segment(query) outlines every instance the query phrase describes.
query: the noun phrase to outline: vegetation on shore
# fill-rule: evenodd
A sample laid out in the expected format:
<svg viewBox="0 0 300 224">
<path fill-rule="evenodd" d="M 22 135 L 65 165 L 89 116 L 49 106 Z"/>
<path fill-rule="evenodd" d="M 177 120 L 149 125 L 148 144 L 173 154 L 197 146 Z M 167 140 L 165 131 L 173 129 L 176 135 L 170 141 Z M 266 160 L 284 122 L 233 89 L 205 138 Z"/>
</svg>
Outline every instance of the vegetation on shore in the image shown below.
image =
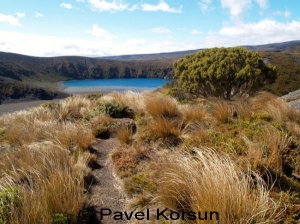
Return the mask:
<svg viewBox="0 0 300 224">
<path fill-rule="evenodd" d="M 35 99 L 44 100 L 49 100 L 63 98 L 68 96 L 68 94 L 59 91 L 55 88 L 50 88 L 48 87 L 44 88 L 34 85 L 27 84 L 20 82 L 8 82 L 0 79 L 0 104 L 4 102 L 10 101 L 23 100 L 37 100 Z"/>
<path fill-rule="evenodd" d="M 183 90 L 190 93 L 199 94 L 206 96 L 220 96 L 226 99 L 229 99 L 233 96 L 239 94 L 239 95 L 250 94 L 260 89 L 260 88 L 268 83 L 274 82 L 276 78 L 276 71 L 275 67 L 269 64 L 265 64 L 262 57 L 256 52 L 251 51 L 241 47 L 233 47 L 231 48 L 217 48 L 207 49 L 194 54 L 188 55 L 174 63 L 175 77 L 178 81 L 179 87 Z"/>
</svg>

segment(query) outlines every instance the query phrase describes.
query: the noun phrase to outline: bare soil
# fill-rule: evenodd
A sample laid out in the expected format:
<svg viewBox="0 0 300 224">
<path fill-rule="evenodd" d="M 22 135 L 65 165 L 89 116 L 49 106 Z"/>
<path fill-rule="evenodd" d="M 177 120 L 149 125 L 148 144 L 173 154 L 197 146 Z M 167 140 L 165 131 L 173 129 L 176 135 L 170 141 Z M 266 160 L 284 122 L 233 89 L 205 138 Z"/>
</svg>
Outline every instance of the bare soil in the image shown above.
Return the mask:
<svg viewBox="0 0 300 224">
<path fill-rule="evenodd" d="M 0 116 L 7 113 L 10 113 L 21 110 L 28 110 L 33 107 L 36 107 L 46 102 L 52 102 L 59 101 L 59 99 L 55 100 L 51 100 L 53 101 L 45 100 L 36 100 L 32 101 L 20 102 L 8 103 L 0 104 Z"/>
<path fill-rule="evenodd" d="M 121 223 L 127 223 L 127 221 L 118 221 L 114 220 L 112 215 L 103 217 L 102 222 L 100 219 L 100 215 L 99 213 L 101 209 L 110 209 L 112 214 L 117 211 L 125 211 L 126 198 L 125 197 L 120 190 L 120 184 L 117 179 L 114 175 L 112 164 L 109 155 L 119 144 L 118 140 L 114 138 L 111 138 L 106 140 L 98 139 L 96 143 L 93 146 L 93 153 L 95 153 L 97 157 L 98 168 L 94 169 L 92 172 L 94 183 L 90 188 L 91 198 L 91 203 L 92 207 L 95 212 L 95 217 L 89 222 L 92 223 L 110 224 Z"/>
</svg>

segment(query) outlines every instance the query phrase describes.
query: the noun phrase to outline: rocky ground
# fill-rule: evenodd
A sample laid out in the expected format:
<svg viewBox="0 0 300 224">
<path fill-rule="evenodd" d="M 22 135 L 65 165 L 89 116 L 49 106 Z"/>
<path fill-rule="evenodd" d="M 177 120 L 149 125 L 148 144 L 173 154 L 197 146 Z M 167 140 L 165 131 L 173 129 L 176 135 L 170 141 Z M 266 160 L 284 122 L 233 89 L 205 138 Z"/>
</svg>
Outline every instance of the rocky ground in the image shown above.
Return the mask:
<svg viewBox="0 0 300 224">
<path fill-rule="evenodd" d="M 298 110 L 300 110 L 300 90 L 295 91 L 291 92 L 290 93 L 281 97 L 283 99 L 291 106 L 297 109 Z"/>
</svg>

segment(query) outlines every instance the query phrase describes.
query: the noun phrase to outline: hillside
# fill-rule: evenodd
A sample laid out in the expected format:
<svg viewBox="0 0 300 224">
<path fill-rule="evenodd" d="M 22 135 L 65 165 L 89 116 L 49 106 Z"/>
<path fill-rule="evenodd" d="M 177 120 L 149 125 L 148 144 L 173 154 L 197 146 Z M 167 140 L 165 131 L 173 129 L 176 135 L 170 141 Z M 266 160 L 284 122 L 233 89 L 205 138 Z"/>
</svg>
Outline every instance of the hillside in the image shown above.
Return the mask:
<svg viewBox="0 0 300 224">
<path fill-rule="evenodd" d="M 197 98 L 180 102 L 163 92 L 123 93 L 110 93 L 105 95 L 81 96 L 74 96 L 58 101 L 44 104 L 28 111 L 21 111 L 0 116 L 0 205 L 0 222 L 5 223 L 20 223 L 24 224 L 39 223 L 51 224 L 66 223 L 101 223 L 105 224 L 122 223 L 121 220 L 111 220 L 112 216 L 107 216 L 100 222 L 99 212 L 101 208 L 108 208 L 114 211 L 145 212 L 146 208 L 152 211 L 167 209 L 165 213 L 166 217 L 182 217 L 190 211 L 200 213 L 202 218 L 207 216 L 202 211 L 214 214 L 214 219 L 204 223 L 249 223 L 275 223 L 284 224 L 299 223 L 300 217 L 300 151 L 300 114 L 276 96 L 265 92 L 246 99 L 241 98 L 230 101 L 225 101 L 214 98 Z M 183 224 L 204 222 L 187 215 L 179 223 Z M 166 223 L 164 216 L 151 216 L 148 223 Z M 129 223 L 137 223 L 137 216 L 133 215 Z"/>
<path fill-rule="evenodd" d="M 12 98 L 22 98 L 32 93 L 28 92 L 26 86 L 33 88 L 38 88 L 37 92 L 46 91 L 50 91 L 44 86 L 50 83 L 66 80 L 79 79 L 133 78 L 154 78 L 173 77 L 173 62 L 187 54 L 193 54 L 201 49 L 194 50 L 155 54 L 148 54 L 132 55 L 114 56 L 99 58 L 80 57 L 76 56 L 50 57 L 34 57 L 10 53 L 0 52 L 0 86 L 15 86 L 14 89 L 25 89 L 24 93 L 18 95 L 18 91 L 14 91 Z M 244 46 L 252 51 L 258 51 L 265 59 L 266 63 L 271 63 L 276 66 L 278 77 L 276 81 L 264 87 L 264 89 L 280 96 L 298 89 L 300 85 L 300 41 L 292 41 L 288 42 L 253 46 Z M 3 87 L 0 93 L 0 98 L 3 100 L 9 98 L 12 91 L 5 91 Z M 51 90 L 55 92 L 55 95 L 59 95 L 58 90 Z"/>
<path fill-rule="evenodd" d="M 172 64 L 172 60 L 154 60 L 142 62 L 130 61 L 127 62 L 105 59 L 69 56 L 63 57 L 52 57 L 48 58 L 42 57 L 34 57 L 2 52 L 0 55 L 0 76 L 10 78 L 19 81 L 26 81 L 30 80 L 39 81 L 57 81 L 75 79 L 109 78 L 152 77 L 150 78 L 171 76 Z"/>
</svg>

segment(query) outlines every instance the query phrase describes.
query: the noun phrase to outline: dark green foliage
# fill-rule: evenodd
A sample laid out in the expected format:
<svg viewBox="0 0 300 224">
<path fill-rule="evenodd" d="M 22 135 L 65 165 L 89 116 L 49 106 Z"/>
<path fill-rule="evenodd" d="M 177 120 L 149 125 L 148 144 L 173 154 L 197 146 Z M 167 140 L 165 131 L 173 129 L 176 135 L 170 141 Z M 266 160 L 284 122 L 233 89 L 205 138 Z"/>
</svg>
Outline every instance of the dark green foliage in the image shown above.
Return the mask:
<svg viewBox="0 0 300 224">
<path fill-rule="evenodd" d="M 18 99 L 23 98 L 29 100 L 35 99 L 46 100 L 51 100 L 55 98 L 62 98 L 68 96 L 68 94 L 62 93 L 55 91 L 49 90 L 45 88 L 42 88 L 19 82 L 9 82 L 1 81 L 0 79 L 0 104 L 4 101 L 11 99 Z"/>
<path fill-rule="evenodd" d="M 64 215 L 65 214 L 61 214 L 57 213 L 53 215 L 52 218 L 52 223 L 55 224 L 70 224 L 71 222 L 69 217 Z"/>
<path fill-rule="evenodd" d="M 123 118 L 128 117 L 132 118 L 134 115 L 133 111 L 127 106 L 125 105 L 120 104 L 116 102 L 106 102 L 104 101 L 100 103 L 96 109 L 100 113 L 106 114 L 112 117 L 113 118 Z"/>
<path fill-rule="evenodd" d="M 126 118 L 124 117 L 133 118 L 134 116 L 134 112 L 128 106 L 120 104 L 116 102 L 113 102 L 103 101 L 99 103 L 98 106 L 93 109 L 85 118 L 85 120 L 89 120 L 93 117 L 101 114 L 105 114 L 110 116 L 113 118 Z"/>
<path fill-rule="evenodd" d="M 12 211 L 16 209 L 21 202 L 21 199 L 19 195 L 20 193 L 18 189 L 19 188 L 13 187 L 12 188 L 8 188 L 0 191 L 0 224 L 6 224 L 10 223 L 10 214 L 14 213 Z"/>
<path fill-rule="evenodd" d="M 228 99 L 234 95 L 239 94 L 249 94 L 260 88 L 265 84 L 274 81 L 276 77 L 275 67 L 265 64 L 259 54 L 240 47 L 236 47 L 232 48 L 215 48 L 204 50 L 194 54 L 185 56 L 174 63 L 175 76 L 178 80 L 180 87 L 184 90 L 188 92 L 207 96 L 212 95 L 221 97 Z"/>
</svg>

